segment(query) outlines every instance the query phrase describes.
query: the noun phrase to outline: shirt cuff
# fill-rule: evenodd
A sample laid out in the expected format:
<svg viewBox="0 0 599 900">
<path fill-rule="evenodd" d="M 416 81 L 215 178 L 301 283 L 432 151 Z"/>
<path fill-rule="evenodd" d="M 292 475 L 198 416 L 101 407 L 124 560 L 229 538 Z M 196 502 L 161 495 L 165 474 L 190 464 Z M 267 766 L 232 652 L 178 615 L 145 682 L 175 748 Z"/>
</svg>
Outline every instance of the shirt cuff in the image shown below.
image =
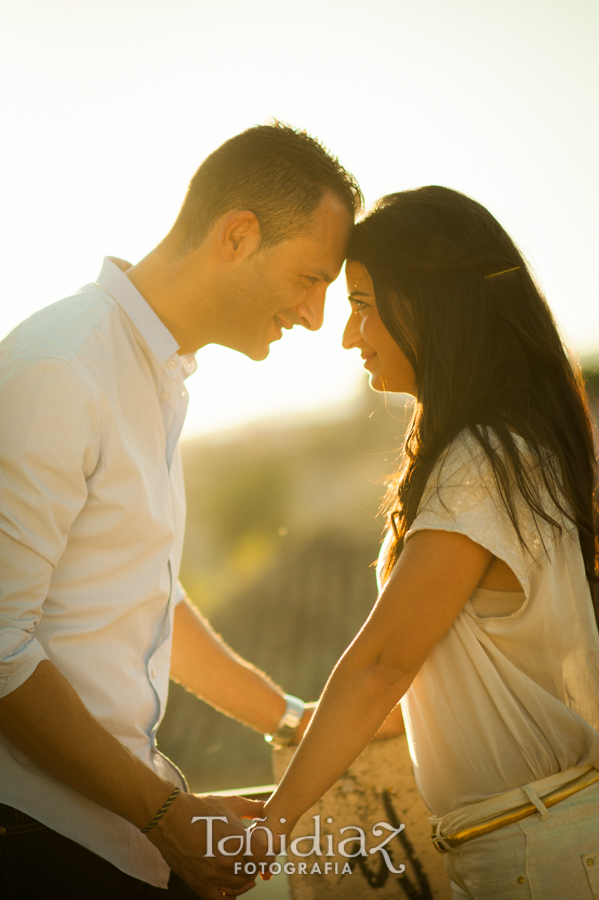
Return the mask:
<svg viewBox="0 0 599 900">
<path fill-rule="evenodd" d="M 10 660 L 0 658 L 0 697 L 4 697 L 14 691 L 30 677 L 40 662 L 49 658 L 40 643 L 34 639 L 30 639 L 25 646 L 20 647 L 18 653 L 14 654 Z"/>
</svg>

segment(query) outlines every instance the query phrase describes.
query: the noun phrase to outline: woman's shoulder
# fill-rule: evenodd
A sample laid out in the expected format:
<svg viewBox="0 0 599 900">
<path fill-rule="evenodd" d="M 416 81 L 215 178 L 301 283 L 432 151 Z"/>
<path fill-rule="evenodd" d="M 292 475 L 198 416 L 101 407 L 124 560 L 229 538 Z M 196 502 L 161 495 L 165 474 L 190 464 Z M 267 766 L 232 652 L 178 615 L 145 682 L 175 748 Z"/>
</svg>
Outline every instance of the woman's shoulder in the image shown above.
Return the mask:
<svg viewBox="0 0 599 900">
<path fill-rule="evenodd" d="M 457 488 L 461 486 L 466 490 L 472 490 L 478 482 L 484 483 L 488 489 L 488 477 L 491 466 L 489 458 L 484 449 L 483 444 L 470 428 L 466 428 L 457 434 L 442 450 L 435 461 L 426 485 L 424 496 L 441 488 Z M 500 443 L 494 431 L 477 426 L 482 441 L 489 441 L 494 449 L 500 449 Z"/>
<path fill-rule="evenodd" d="M 418 516 L 426 515 L 456 520 L 466 518 L 476 523 L 491 522 L 506 535 L 513 533 L 515 519 L 526 545 L 544 545 L 555 534 L 548 522 L 536 513 L 531 505 L 547 514 L 566 531 L 573 531 L 573 525 L 565 513 L 566 505 L 561 495 L 560 480 L 555 459 L 548 453 L 533 453 L 526 440 L 519 435 L 510 433 L 507 446 L 492 428 L 483 425 L 461 431 L 441 452 L 432 470 L 421 499 Z M 552 481 L 561 506 L 557 506 L 546 486 Z"/>
<path fill-rule="evenodd" d="M 495 471 L 492 458 L 501 466 L 505 467 L 507 475 L 513 474 L 514 458 L 520 462 L 527 474 L 534 478 L 540 477 L 542 465 L 553 468 L 555 464 L 548 452 L 541 460 L 536 458 L 525 439 L 514 432 L 509 432 L 509 447 L 501 440 L 497 432 L 488 425 L 476 425 L 462 430 L 446 446 L 439 455 L 432 470 L 429 482 L 438 484 L 442 484 L 459 476 L 463 477 L 465 487 L 471 487 L 476 480 L 484 481 L 488 489 L 495 479 L 491 477 Z"/>
<path fill-rule="evenodd" d="M 478 502 L 477 496 L 481 490 L 487 501 L 494 492 L 494 480 L 491 476 L 492 470 L 489 459 L 481 443 L 470 429 L 464 429 L 455 436 L 452 441 L 443 448 L 433 465 L 424 489 L 419 508 L 419 513 L 426 509 L 450 506 L 455 513 L 461 507 L 465 508 Z"/>
</svg>

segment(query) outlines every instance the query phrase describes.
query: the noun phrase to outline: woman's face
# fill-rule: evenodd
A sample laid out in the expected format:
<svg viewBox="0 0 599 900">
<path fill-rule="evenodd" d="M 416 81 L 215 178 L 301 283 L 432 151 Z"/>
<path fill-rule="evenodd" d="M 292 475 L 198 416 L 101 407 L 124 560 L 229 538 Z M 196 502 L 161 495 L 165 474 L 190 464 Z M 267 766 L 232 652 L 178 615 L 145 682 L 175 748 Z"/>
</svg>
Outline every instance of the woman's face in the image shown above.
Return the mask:
<svg viewBox="0 0 599 900">
<path fill-rule="evenodd" d="M 346 275 L 351 313 L 344 331 L 342 345 L 346 349 L 356 348 L 360 350 L 366 368 L 370 374 L 370 387 L 377 391 L 386 391 L 416 395 L 416 380 L 414 371 L 407 358 L 390 334 L 380 318 L 376 304 L 372 282 L 367 270 L 359 262 L 348 260 L 346 264 Z"/>
</svg>

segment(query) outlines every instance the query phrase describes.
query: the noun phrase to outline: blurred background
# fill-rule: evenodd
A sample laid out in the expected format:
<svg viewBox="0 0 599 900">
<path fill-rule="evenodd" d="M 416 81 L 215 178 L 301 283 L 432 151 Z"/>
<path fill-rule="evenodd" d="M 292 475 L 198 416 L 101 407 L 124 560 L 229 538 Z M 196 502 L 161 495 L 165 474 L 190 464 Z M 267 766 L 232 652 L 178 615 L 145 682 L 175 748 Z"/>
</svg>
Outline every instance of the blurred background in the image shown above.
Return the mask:
<svg viewBox="0 0 599 900">
<path fill-rule="evenodd" d="M 376 517 L 386 476 L 393 471 L 412 403 L 399 398 L 388 402 L 365 388 L 357 400 L 327 416 L 307 416 L 242 427 L 233 434 L 186 441 L 183 450 L 188 506 L 187 532 L 181 578 L 190 595 L 232 647 L 275 679 L 286 691 L 307 700 L 317 700 L 334 665 L 362 625 L 376 598 L 375 563 L 381 538 L 381 523 Z M 272 783 L 270 749 L 261 736 L 215 711 L 173 683 L 165 716 L 159 732 L 159 746 L 182 768 L 195 790 L 241 787 Z"/>
<path fill-rule="evenodd" d="M 274 116 L 319 136 L 358 177 L 369 205 L 382 194 L 434 182 L 468 193 L 490 209 L 518 242 L 536 271 L 567 342 L 592 379 L 599 361 L 599 280 L 597 276 L 599 157 L 599 4 L 593 0 L 310 0 L 301 3 L 183 0 L 3 0 L 0 69 L 3 81 L 1 166 L 3 275 L 0 336 L 29 314 L 96 278 L 104 254 L 137 262 L 163 237 L 173 222 L 191 176 L 204 157 L 231 135 Z M 380 542 L 381 522 L 375 518 L 385 478 L 394 467 L 410 406 L 368 392 L 358 355 L 341 351 L 340 338 L 348 308 L 342 278 L 329 289 L 324 327 L 315 335 L 295 328 L 259 363 L 214 345 L 200 351 L 183 442 L 190 519 L 181 578 L 190 594 L 234 648 L 265 669 L 289 691 L 315 700 L 336 658 L 358 630 L 375 597 L 373 562 Z M 174 687 L 160 735 L 162 748 L 185 769 L 195 790 L 246 786 L 271 781 L 267 748 L 260 738 Z"/>
</svg>

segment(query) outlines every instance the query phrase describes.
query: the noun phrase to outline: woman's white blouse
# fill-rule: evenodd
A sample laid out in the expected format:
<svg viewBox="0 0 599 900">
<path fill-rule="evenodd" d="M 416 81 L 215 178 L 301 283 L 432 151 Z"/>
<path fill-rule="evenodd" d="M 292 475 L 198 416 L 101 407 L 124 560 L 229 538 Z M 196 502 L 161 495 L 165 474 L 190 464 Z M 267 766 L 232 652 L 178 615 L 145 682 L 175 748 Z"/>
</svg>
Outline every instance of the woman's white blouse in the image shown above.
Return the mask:
<svg viewBox="0 0 599 900">
<path fill-rule="evenodd" d="M 507 563 L 522 585 L 524 594 L 476 591 L 428 658 L 401 702 L 417 785 L 425 803 L 435 816 L 586 762 L 599 767 L 599 639 L 576 529 L 566 521 L 561 539 L 544 520 L 533 517 L 519 494 L 516 504 L 521 529 L 528 551 L 521 544 L 501 500 L 490 464 L 473 435 L 463 431 L 443 454 L 427 484 L 420 507 L 406 540 L 418 530 L 440 530 L 462 533 Z M 525 441 L 515 437 L 523 459 L 531 465 Z M 379 563 L 380 574 L 387 550 L 384 542 Z M 553 509 L 545 492 L 546 509 Z"/>
</svg>

